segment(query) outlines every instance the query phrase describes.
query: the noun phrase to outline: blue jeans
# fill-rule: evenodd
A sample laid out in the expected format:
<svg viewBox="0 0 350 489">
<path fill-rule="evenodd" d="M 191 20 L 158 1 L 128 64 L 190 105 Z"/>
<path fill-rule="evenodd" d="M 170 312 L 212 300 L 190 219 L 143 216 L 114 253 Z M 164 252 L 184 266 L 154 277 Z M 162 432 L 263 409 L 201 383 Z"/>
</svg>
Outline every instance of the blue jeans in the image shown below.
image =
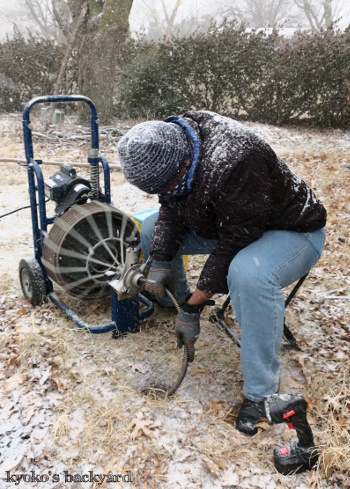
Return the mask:
<svg viewBox="0 0 350 489">
<path fill-rule="evenodd" d="M 284 324 L 284 296 L 281 289 L 293 283 L 311 270 L 321 256 L 325 241 L 325 229 L 309 233 L 275 230 L 264 232 L 262 237 L 241 250 L 232 260 L 228 272 L 227 281 L 231 299 L 241 331 L 241 345 L 240 360 L 244 383 L 243 392 L 248 399 L 257 402 L 262 400 L 264 396 L 278 392 L 281 359 L 279 355 Z M 215 249 L 216 240 L 204 240 L 190 230 L 185 237 L 173 263 L 175 286 L 175 295 L 178 301 L 183 301 L 190 291 L 185 272 L 182 255 L 209 254 Z M 142 252 L 147 260 L 150 249 L 154 224 L 158 217 L 157 212 L 143 221 L 141 232 Z M 170 305 L 167 298 L 164 305 Z"/>
</svg>

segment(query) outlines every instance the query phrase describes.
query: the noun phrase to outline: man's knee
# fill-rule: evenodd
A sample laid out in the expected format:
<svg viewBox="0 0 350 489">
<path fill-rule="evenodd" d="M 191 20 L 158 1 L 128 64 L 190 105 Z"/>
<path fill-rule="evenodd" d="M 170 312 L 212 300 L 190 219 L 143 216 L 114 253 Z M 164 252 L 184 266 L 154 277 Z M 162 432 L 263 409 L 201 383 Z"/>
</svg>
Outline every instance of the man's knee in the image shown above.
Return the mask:
<svg viewBox="0 0 350 489">
<path fill-rule="evenodd" d="M 259 261 L 257 257 L 244 255 L 244 256 L 238 254 L 231 262 L 228 273 L 228 286 L 230 290 L 234 289 L 238 290 L 243 288 L 247 288 L 251 289 L 274 284 L 274 278 L 271 270 L 267 270 Z"/>
</svg>

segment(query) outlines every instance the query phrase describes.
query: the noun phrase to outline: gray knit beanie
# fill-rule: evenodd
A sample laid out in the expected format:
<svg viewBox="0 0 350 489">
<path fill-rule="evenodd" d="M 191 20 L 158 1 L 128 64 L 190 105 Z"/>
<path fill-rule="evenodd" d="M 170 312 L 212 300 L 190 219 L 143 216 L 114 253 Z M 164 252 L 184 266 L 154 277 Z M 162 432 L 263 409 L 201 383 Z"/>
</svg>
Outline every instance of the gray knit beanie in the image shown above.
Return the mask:
<svg viewBox="0 0 350 489">
<path fill-rule="evenodd" d="M 160 121 L 150 121 L 136 125 L 123 136 L 118 145 L 118 152 L 122 171 L 127 181 L 144 191 L 150 194 L 156 194 L 168 188 L 178 177 L 190 156 L 190 147 L 184 130 L 178 125 L 174 123 L 167 123 Z"/>
</svg>

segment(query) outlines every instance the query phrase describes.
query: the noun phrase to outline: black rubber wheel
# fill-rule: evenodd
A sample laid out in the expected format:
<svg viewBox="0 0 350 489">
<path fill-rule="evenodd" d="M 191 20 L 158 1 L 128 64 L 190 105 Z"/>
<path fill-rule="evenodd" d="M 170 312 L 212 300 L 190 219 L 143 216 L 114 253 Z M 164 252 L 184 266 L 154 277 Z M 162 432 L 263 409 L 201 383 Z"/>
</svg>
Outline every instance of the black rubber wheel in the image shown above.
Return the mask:
<svg viewBox="0 0 350 489">
<path fill-rule="evenodd" d="M 46 300 L 46 296 L 47 292 L 45 279 L 43 271 L 38 261 L 34 258 L 25 258 L 20 261 L 19 266 L 19 277 L 22 290 L 24 297 L 34 306 L 40 305 Z"/>
</svg>

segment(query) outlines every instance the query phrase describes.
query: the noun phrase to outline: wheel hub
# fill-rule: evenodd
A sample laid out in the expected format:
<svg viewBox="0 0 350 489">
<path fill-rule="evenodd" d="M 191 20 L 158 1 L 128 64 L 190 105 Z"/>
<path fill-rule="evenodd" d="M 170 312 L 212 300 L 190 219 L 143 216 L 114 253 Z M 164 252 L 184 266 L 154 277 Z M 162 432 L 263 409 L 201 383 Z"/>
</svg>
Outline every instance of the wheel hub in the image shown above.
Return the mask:
<svg viewBox="0 0 350 489">
<path fill-rule="evenodd" d="M 26 297 L 30 298 L 32 294 L 32 288 L 28 273 L 25 269 L 22 269 L 21 273 L 22 275 L 21 279 L 22 278 L 21 282 L 25 290 L 25 293 Z"/>
<path fill-rule="evenodd" d="M 110 277 L 115 275 L 118 271 L 118 240 L 115 238 L 109 238 L 96 244 L 91 250 L 87 258 L 87 266 L 88 272 L 92 279 L 95 275 L 106 274 Z"/>
</svg>

